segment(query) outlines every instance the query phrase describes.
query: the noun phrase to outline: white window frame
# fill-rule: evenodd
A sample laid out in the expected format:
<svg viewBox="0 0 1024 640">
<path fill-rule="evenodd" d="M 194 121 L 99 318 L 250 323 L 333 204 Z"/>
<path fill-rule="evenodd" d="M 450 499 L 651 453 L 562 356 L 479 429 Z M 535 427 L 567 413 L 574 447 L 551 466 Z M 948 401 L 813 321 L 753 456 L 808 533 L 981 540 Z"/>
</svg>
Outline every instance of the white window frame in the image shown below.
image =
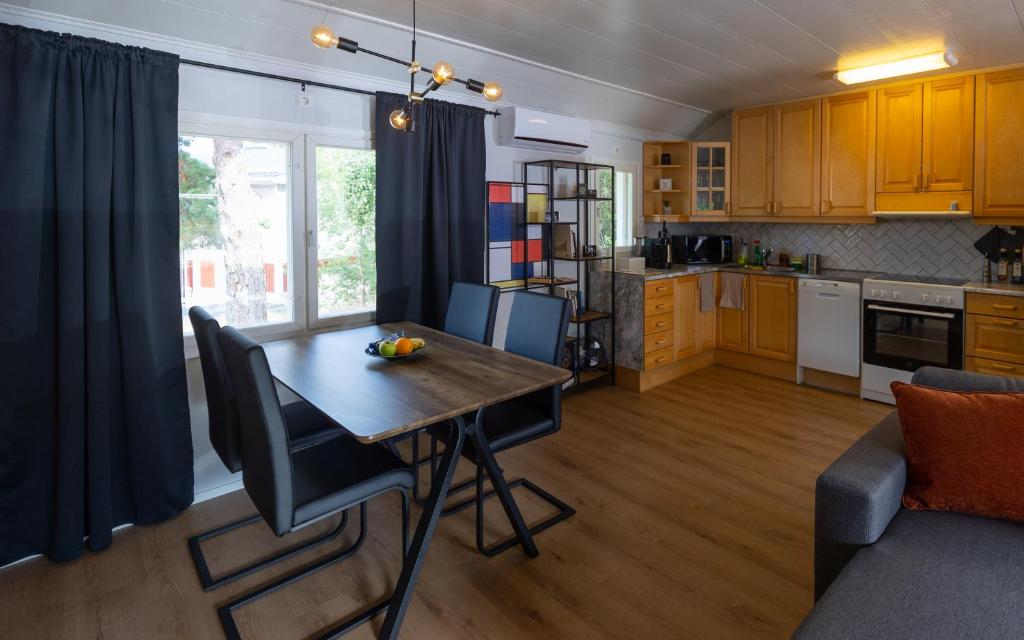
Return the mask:
<svg viewBox="0 0 1024 640">
<path fill-rule="evenodd" d="M 306 285 L 308 304 L 308 322 L 310 330 L 317 330 L 331 328 L 351 328 L 370 325 L 376 323 L 376 310 L 320 317 L 318 306 L 319 299 L 317 262 L 319 257 L 317 253 L 318 245 L 318 225 L 316 151 L 318 146 L 367 150 L 373 150 L 372 138 L 368 135 L 361 136 L 349 135 L 331 135 L 313 134 L 306 137 L 306 220 L 306 249 L 307 255 L 306 272 L 308 276 Z"/>
<path fill-rule="evenodd" d="M 303 239 L 305 228 L 305 196 L 306 184 L 304 179 L 305 153 L 305 135 L 293 130 L 256 126 L 233 124 L 216 119 L 181 116 L 179 120 L 178 136 L 224 137 L 284 143 L 289 145 L 289 164 L 290 174 L 289 189 L 290 219 L 288 244 L 289 254 L 289 278 L 292 296 L 292 321 L 273 323 L 239 329 L 243 334 L 258 342 L 263 342 L 299 334 L 307 328 L 307 312 L 305 287 L 307 263 Z M 192 332 L 186 332 L 184 339 L 185 358 L 193 358 L 199 355 Z"/>
<path fill-rule="evenodd" d="M 633 190 L 633 218 L 631 225 L 634 236 L 643 235 L 642 224 L 638 223 L 641 202 L 640 197 L 641 176 L 638 163 L 632 162 L 625 162 L 618 160 L 605 160 L 596 159 L 589 161 L 593 164 L 612 166 L 616 173 L 623 172 L 632 173 L 634 179 Z M 592 213 L 593 219 L 589 221 L 589 226 L 591 237 L 588 242 L 595 243 L 597 229 L 596 220 L 596 213 Z M 632 244 L 626 245 L 616 245 L 615 250 L 619 252 L 624 249 L 632 249 Z M 616 217 L 618 220 L 619 212 L 616 208 Z"/>
</svg>

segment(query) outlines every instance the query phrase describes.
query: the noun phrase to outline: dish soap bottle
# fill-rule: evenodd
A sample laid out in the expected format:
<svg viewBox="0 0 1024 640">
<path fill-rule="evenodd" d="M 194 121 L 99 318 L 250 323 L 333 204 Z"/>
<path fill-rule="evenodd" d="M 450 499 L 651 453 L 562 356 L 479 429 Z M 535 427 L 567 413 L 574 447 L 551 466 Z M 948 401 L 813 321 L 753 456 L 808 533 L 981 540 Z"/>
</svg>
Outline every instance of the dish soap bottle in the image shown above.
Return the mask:
<svg viewBox="0 0 1024 640">
<path fill-rule="evenodd" d="M 746 240 L 743 240 L 741 246 L 737 259 L 737 263 L 741 266 L 745 266 L 748 261 L 748 246 Z"/>
</svg>

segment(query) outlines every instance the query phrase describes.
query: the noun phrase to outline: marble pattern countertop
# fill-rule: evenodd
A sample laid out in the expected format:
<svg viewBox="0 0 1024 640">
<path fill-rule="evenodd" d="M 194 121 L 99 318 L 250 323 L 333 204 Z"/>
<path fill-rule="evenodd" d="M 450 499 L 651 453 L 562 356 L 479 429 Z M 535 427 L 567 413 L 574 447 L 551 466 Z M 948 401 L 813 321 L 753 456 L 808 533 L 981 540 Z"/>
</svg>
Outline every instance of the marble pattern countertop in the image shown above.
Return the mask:
<svg viewBox="0 0 1024 640">
<path fill-rule="evenodd" d="M 824 269 L 815 275 L 797 271 L 755 270 L 741 267 L 736 264 L 722 264 L 720 265 L 695 265 L 675 266 L 668 270 L 647 268 L 643 272 L 635 271 L 616 271 L 617 275 L 639 278 L 647 281 L 713 272 L 748 273 L 748 274 L 829 280 L 860 283 L 867 278 L 881 274 L 877 272 L 833 269 Z"/>
<path fill-rule="evenodd" d="M 988 282 L 982 281 L 972 281 L 965 285 L 964 290 L 970 293 L 982 293 L 1020 297 L 1024 297 L 1024 285 L 1005 282 L 993 281 Z"/>
</svg>

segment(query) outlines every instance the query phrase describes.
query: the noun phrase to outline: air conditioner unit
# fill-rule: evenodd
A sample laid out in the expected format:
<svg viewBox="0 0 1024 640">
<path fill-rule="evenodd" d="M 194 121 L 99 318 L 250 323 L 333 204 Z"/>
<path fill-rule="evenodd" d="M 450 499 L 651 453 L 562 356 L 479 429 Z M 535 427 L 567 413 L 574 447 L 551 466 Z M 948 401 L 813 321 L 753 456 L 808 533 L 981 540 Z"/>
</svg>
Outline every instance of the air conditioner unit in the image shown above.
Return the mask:
<svg viewBox="0 0 1024 640">
<path fill-rule="evenodd" d="M 589 121 L 544 112 L 521 107 L 499 108 L 498 125 L 498 145 L 505 146 L 552 151 L 562 153 L 581 153 L 589 148 L 591 129 Z"/>
</svg>

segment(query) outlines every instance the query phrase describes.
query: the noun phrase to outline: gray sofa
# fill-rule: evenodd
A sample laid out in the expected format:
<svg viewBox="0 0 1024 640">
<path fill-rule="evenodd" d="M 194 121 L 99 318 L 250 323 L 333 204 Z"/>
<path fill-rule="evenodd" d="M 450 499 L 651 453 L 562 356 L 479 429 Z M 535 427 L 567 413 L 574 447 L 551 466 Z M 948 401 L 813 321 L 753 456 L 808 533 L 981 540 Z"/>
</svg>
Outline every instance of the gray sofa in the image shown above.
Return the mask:
<svg viewBox="0 0 1024 640">
<path fill-rule="evenodd" d="M 794 634 L 795 639 L 1024 638 L 1024 524 L 946 512 L 910 511 L 900 505 L 907 473 L 898 414 L 894 411 L 847 450 L 817 479 L 815 517 L 815 605 Z M 913 383 L 944 389 L 971 391 L 1024 391 L 1024 380 L 924 367 L 914 374 Z"/>
</svg>

